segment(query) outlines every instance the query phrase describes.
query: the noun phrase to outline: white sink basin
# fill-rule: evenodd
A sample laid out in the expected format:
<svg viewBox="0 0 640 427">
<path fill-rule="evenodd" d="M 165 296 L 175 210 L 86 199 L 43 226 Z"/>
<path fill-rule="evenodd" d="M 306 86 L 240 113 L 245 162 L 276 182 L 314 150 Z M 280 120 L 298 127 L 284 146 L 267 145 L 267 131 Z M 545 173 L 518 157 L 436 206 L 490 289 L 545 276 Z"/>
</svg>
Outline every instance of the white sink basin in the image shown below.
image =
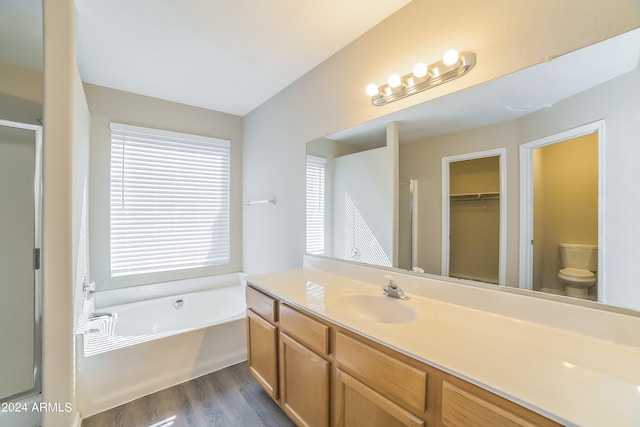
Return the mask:
<svg viewBox="0 0 640 427">
<path fill-rule="evenodd" d="M 405 301 L 381 295 L 350 294 L 345 296 L 339 297 L 332 303 L 332 307 L 350 316 L 357 317 L 364 320 L 380 323 L 405 323 L 414 320 L 417 315 L 416 311 Z"/>
</svg>

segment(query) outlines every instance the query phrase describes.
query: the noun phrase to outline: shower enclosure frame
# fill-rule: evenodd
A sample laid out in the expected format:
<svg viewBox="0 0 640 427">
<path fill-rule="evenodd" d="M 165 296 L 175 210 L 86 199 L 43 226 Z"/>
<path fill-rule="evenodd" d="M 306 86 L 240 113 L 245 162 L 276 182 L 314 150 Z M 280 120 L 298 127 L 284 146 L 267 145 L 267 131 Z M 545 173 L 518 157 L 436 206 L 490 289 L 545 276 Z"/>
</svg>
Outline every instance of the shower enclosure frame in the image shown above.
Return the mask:
<svg viewBox="0 0 640 427">
<path fill-rule="evenodd" d="M 42 128 L 43 126 L 0 119 L 0 126 L 9 127 L 33 131 L 35 140 L 34 177 L 34 216 L 35 220 L 34 225 L 34 319 L 34 354 L 33 387 L 8 396 L 0 397 L 0 402 L 7 402 L 25 398 L 39 394 L 42 390 L 42 271 L 41 266 L 42 228 Z"/>
</svg>

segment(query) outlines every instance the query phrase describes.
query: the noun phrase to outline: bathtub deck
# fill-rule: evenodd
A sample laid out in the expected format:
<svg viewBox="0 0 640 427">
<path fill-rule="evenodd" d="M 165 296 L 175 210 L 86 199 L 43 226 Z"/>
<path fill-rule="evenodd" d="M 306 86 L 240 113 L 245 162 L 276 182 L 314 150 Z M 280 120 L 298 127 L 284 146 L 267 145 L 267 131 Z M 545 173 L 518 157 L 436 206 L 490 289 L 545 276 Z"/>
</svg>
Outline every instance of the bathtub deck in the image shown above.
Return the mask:
<svg viewBox="0 0 640 427">
<path fill-rule="evenodd" d="M 186 426 L 191 427 L 224 426 L 286 427 L 294 425 L 253 379 L 248 372 L 246 362 L 244 362 L 141 398 L 88 418 L 82 421 L 82 427 L 141 427 Z"/>
</svg>

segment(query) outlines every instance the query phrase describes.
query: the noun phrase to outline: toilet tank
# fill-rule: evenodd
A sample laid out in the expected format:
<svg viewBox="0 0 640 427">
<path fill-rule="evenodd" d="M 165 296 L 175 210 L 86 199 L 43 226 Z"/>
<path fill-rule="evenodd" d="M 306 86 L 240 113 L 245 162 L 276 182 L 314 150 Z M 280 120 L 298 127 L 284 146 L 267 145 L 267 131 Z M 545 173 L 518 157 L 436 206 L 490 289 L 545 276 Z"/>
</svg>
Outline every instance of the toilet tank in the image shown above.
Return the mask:
<svg viewBox="0 0 640 427">
<path fill-rule="evenodd" d="M 576 268 L 585 269 L 593 272 L 597 271 L 597 245 L 591 245 L 567 243 L 559 243 L 560 249 L 561 268 Z"/>
</svg>

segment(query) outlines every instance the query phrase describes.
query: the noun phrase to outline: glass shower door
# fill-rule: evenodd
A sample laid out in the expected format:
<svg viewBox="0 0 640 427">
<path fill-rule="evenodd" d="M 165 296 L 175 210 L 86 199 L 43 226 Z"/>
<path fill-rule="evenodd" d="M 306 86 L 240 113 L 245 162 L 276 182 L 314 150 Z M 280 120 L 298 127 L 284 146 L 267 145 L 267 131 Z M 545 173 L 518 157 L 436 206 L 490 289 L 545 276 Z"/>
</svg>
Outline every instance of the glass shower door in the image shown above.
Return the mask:
<svg viewBox="0 0 640 427">
<path fill-rule="evenodd" d="M 38 392 L 40 388 L 38 371 L 40 362 L 39 301 L 39 282 L 36 278 L 36 269 L 35 250 L 39 232 L 37 211 L 39 207 L 39 188 L 36 158 L 39 153 L 39 131 L 36 126 L 27 125 L 23 128 L 6 125 L 10 122 L 0 122 L 0 342 L 0 401 Z"/>
</svg>

